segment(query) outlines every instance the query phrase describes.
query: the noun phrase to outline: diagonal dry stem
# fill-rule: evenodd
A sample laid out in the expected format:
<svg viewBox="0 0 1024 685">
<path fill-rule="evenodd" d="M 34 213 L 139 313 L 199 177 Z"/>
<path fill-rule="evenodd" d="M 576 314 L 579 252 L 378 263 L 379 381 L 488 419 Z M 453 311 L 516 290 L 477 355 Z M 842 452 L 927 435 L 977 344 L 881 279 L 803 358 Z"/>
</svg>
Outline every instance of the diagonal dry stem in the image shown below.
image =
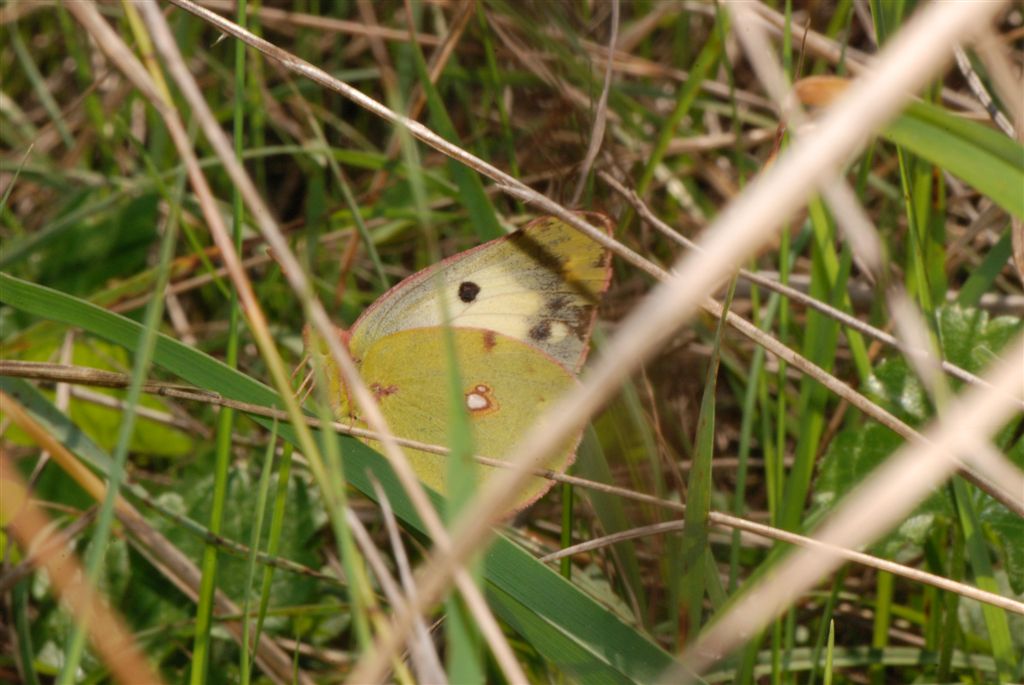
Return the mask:
<svg viewBox="0 0 1024 685">
<path fill-rule="evenodd" d="M 594 162 L 600 149 L 604 138 L 608 115 L 607 101 L 611 86 L 614 62 L 611 56 L 614 54 L 619 28 L 620 0 L 611 0 L 611 29 L 606 60 L 605 74 L 601 93 L 595 107 L 594 123 L 591 132 L 591 139 L 581 166 L 576 190 L 569 206 L 576 206 L 583 193 Z"/>
<path fill-rule="evenodd" d="M 75 553 L 67 548 L 53 531 L 53 523 L 41 508 L 26 495 L 22 500 L 15 492 L 28 493 L 27 486 L 15 469 L 8 454 L 0 452 L 0 490 L 4 491 L 0 499 L 0 518 L 25 550 L 40 547 L 33 556 L 35 564 L 46 572 L 56 594 L 69 608 L 77 620 L 86 626 L 93 646 L 118 683 L 160 683 L 164 682 L 151 666 L 122 619 L 103 599 L 97 588 L 81 581 L 87 573 Z"/>
</svg>

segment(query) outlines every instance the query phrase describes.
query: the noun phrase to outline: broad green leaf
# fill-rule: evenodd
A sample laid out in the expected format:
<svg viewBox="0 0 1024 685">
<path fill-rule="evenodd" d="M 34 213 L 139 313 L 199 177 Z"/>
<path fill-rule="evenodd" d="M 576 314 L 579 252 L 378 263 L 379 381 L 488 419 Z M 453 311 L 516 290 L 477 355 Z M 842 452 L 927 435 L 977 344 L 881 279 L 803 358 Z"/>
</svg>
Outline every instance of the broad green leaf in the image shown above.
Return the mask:
<svg viewBox="0 0 1024 685">
<path fill-rule="evenodd" d="M 863 426 L 847 429 L 836 436 L 820 463 L 809 518 L 815 519 L 831 509 L 837 501 L 854 488 L 860 481 L 903 443 L 901 437 L 875 422 Z M 875 548 L 884 558 L 893 558 L 916 553 L 939 519 L 950 520 L 954 514 L 952 504 L 944 491 L 937 491 L 920 504 L 896 529 L 876 543 Z"/>
<path fill-rule="evenodd" d="M 1024 218 L 1024 149 L 1018 142 L 978 123 L 957 117 L 934 105 L 916 101 L 901 115 L 889 123 L 882 133 L 883 137 L 959 177 L 1018 218 Z"/>
<path fill-rule="evenodd" d="M 176 458 L 191 453 L 195 442 L 187 432 L 141 414 L 137 419 L 130 447 L 132 452 L 147 456 Z M 90 437 L 106 450 L 113 449 L 121 419 L 120 410 L 75 397 L 70 397 L 69 412 L 72 419 Z M 77 339 L 72 349 L 71 364 L 127 374 L 131 364 L 124 348 L 96 339 L 83 340 Z M 12 358 L 28 361 L 48 361 L 56 358 L 61 337 L 33 326 L 33 335 L 18 341 L 25 353 L 11 355 Z M 169 405 L 165 400 L 154 396 L 144 396 L 141 400 L 141 407 L 171 416 Z M 116 399 L 122 399 L 126 391 L 106 388 L 88 388 L 92 392 Z M 12 429 L 7 438 L 24 445 L 25 438 L 20 431 Z"/>
<path fill-rule="evenodd" d="M 933 104 L 918 101 L 912 103 L 883 129 L 881 136 L 961 178 L 1016 217 L 1024 219 L 1024 146 L 990 126 L 963 118 Z M 803 104 L 822 105 L 832 102 L 850 84 L 847 79 L 825 76 L 806 78 L 794 85 Z"/>
<path fill-rule="evenodd" d="M 838 435 L 821 460 L 812 508 L 816 516 L 852 488 L 901 444 L 903 439 L 875 422 L 862 425 L 851 425 Z M 990 317 L 986 311 L 949 305 L 939 310 L 937 317 L 944 358 L 972 372 L 978 372 L 995 360 L 1006 345 L 1024 325 L 1019 319 L 1008 317 Z M 934 411 L 924 387 L 902 357 L 892 356 L 879 363 L 867 385 L 868 393 L 885 408 L 912 426 L 924 425 L 933 415 Z M 899 527 L 893 534 L 880 543 L 884 555 L 894 555 L 899 551 L 915 551 L 939 516 L 950 519 L 956 514 L 945 491 L 939 491 L 926 500 Z M 992 502 L 992 508 L 1008 513 L 1002 505 Z M 999 435 L 1012 435 L 1012 425 L 1003 430 Z M 1003 517 L 997 517 L 995 526 L 1002 526 Z M 988 516 L 983 512 L 982 523 L 990 523 Z M 903 542 L 911 546 L 903 550 Z"/>
<path fill-rule="evenodd" d="M 998 359 L 1000 352 L 1024 327 L 1024 322 L 1020 318 L 1008 316 L 992 316 L 984 310 L 950 305 L 940 309 L 938 318 L 944 358 L 971 372 L 980 372 Z"/>
</svg>

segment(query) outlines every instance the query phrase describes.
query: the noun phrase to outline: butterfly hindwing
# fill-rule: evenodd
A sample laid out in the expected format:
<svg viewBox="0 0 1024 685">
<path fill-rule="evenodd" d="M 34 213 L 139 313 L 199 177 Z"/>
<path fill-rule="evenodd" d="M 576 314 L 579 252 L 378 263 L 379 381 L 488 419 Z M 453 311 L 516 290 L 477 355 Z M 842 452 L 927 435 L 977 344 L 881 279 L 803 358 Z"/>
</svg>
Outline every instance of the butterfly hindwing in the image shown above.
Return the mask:
<svg viewBox="0 0 1024 685">
<path fill-rule="evenodd" d="M 557 362 L 533 346 L 489 330 L 453 327 L 452 332 L 464 405 L 471 427 L 475 454 L 499 459 L 563 393 L 576 383 L 575 378 Z M 442 446 L 450 442 L 450 387 L 447 379 L 453 371 L 448 368 L 444 328 L 433 327 L 403 330 L 380 339 L 367 350 L 361 362 L 360 372 L 364 381 L 375 395 L 391 431 L 397 436 Z M 444 494 L 448 457 L 406 447 L 405 451 L 420 479 L 434 490 Z M 516 509 L 527 506 L 550 488 L 551 481 L 536 477 L 520 496 Z M 577 438 L 563 448 L 545 467 L 563 472 L 573 460 Z M 485 480 L 495 468 L 478 464 L 478 480 Z M 362 422 L 358 411 L 345 406 L 345 411 L 361 426 Z"/>
</svg>

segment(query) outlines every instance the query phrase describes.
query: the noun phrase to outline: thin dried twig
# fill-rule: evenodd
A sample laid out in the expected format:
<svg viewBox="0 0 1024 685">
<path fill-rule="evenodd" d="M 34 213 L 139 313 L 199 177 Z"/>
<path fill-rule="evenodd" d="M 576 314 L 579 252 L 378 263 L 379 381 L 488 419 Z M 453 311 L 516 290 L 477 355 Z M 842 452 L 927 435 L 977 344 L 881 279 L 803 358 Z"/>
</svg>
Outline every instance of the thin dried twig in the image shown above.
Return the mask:
<svg viewBox="0 0 1024 685">
<path fill-rule="evenodd" d="M 379 39 L 403 43 L 411 39 L 407 31 L 383 26 L 322 16 L 299 12 L 293 12 L 271 7 L 261 6 L 253 13 L 263 23 L 270 25 L 285 25 L 303 28 L 312 28 L 322 32 L 347 34 L 372 39 Z M 233 13 L 236 9 L 234 0 L 199 0 L 198 4 L 209 9 L 227 14 Z M 413 38 L 422 45 L 432 46 L 442 43 L 441 37 L 420 33 Z"/>
<path fill-rule="evenodd" d="M 710 522 L 716 525 L 743 531 L 770 540 L 786 542 L 808 550 L 816 550 L 840 557 L 845 561 L 858 563 L 940 589 L 1024 615 L 1024 602 L 990 592 L 940 576 L 842 547 L 827 544 L 817 539 L 799 535 L 718 512 L 712 511 L 708 513 Z M 590 551 L 627 540 L 683 530 L 686 521 L 679 519 L 631 529 L 586 541 L 541 557 L 541 561 L 552 562 L 564 557 Z"/>
</svg>

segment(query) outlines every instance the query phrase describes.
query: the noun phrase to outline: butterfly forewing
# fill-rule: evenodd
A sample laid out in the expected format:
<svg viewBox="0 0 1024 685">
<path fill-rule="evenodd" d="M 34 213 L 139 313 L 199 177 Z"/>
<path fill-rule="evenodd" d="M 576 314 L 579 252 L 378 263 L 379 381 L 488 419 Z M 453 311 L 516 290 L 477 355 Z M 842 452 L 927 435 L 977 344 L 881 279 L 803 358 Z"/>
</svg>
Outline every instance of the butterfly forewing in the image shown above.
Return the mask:
<svg viewBox="0 0 1024 685">
<path fill-rule="evenodd" d="M 446 310 L 454 327 L 488 329 L 535 346 L 573 372 L 579 369 L 585 358 L 598 303 L 610 280 L 610 255 L 604 247 L 554 217 L 540 218 L 513 234 L 459 254 L 402 281 L 373 304 L 352 327 L 351 350 L 358 359 L 379 339 L 401 330 L 443 325 Z M 603 215 L 589 213 L 585 218 L 610 230 L 610 221 Z"/>
</svg>

